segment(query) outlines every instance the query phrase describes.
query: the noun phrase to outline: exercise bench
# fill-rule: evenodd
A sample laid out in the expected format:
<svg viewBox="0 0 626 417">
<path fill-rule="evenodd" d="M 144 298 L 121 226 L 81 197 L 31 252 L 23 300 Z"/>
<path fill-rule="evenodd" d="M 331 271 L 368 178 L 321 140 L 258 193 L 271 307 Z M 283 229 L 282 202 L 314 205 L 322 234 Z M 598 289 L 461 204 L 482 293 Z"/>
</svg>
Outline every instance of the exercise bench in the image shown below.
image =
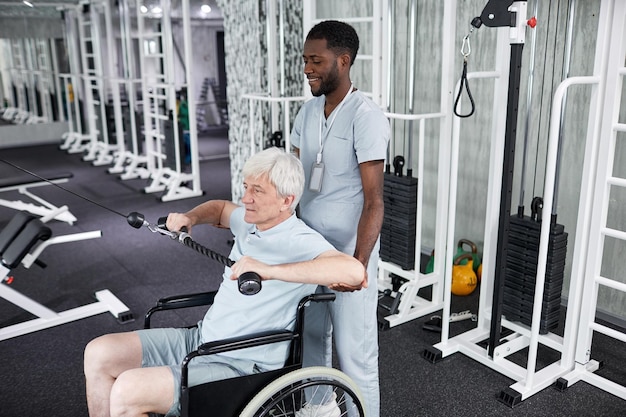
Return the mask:
<svg viewBox="0 0 626 417">
<path fill-rule="evenodd" d="M 120 323 L 133 321 L 133 315 L 125 305 L 108 290 L 102 290 L 95 293 L 96 302 L 58 313 L 10 287 L 9 272 L 21 264 L 28 269 L 34 262 L 41 266 L 45 266 L 38 258 L 45 248 L 53 244 L 84 240 L 101 237 L 101 231 L 88 232 L 52 237 L 51 229 L 44 224 L 41 220 L 26 212 L 20 210 L 0 232 L 0 297 L 6 300 L 38 317 L 34 319 L 0 328 L 0 341 L 106 312 L 113 314 Z"/>
<path fill-rule="evenodd" d="M 21 194 L 25 195 L 34 201 L 40 204 L 26 203 L 20 200 L 11 201 L 0 198 L 0 206 L 4 206 L 16 210 L 24 211 L 40 216 L 66 222 L 71 225 L 77 220 L 66 205 L 58 207 L 29 191 L 30 188 L 38 187 L 48 185 L 51 183 L 55 184 L 66 183 L 74 175 L 70 172 L 57 172 L 41 175 L 48 180 L 48 182 L 34 176 L 28 175 L 0 179 L 0 193 L 17 190 Z"/>
</svg>

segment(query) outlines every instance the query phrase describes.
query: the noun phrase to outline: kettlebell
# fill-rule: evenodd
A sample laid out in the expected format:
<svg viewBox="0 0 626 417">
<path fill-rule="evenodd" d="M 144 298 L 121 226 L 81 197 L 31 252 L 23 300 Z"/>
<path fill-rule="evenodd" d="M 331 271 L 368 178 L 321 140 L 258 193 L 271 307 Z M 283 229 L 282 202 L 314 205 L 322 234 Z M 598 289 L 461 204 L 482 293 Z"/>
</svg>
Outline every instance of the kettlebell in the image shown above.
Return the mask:
<svg viewBox="0 0 626 417">
<path fill-rule="evenodd" d="M 476 272 L 478 282 L 480 283 L 482 276 L 482 263 L 481 263 L 478 268 Z"/>
<path fill-rule="evenodd" d="M 470 295 L 475 289 L 477 285 L 477 278 L 473 268 L 473 261 L 471 253 L 466 253 L 457 257 L 454 262 L 452 273 L 451 291 L 454 295 L 461 296 Z M 461 262 L 466 260 L 466 264 L 462 266 Z"/>
<path fill-rule="evenodd" d="M 469 253 L 472 255 L 473 265 L 473 269 L 476 274 L 478 269 L 478 268 L 481 263 L 479 256 L 477 252 L 477 247 L 475 243 L 467 239 L 460 239 L 457 244 L 457 252 L 454 258 L 454 261 L 462 255 L 462 254 Z M 464 245 L 469 246 L 470 252 L 464 250 Z M 460 264 L 464 265 L 468 262 L 465 260 Z"/>
</svg>

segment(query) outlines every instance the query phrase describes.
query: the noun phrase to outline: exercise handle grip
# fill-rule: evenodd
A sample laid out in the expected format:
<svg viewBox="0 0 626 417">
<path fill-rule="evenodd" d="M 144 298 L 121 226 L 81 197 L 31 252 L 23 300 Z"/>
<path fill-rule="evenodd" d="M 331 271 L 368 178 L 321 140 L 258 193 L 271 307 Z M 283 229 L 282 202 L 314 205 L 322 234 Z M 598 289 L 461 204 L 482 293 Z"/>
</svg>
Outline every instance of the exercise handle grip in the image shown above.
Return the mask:
<svg viewBox="0 0 626 417">
<path fill-rule="evenodd" d="M 188 247 L 226 266 L 231 267 L 235 262 L 227 257 L 220 254 L 194 241 L 189 234 L 186 233 L 186 230 L 181 230 L 181 234 L 179 236 L 179 241 Z M 238 278 L 238 287 L 240 292 L 245 295 L 253 295 L 257 293 L 261 290 L 261 277 L 256 273 L 251 271 L 241 274 Z M 160 217 L 157 222 L 157 226 L 162 229 L 168 230 L 166 226 L 167 217 Z"/>
</svg>

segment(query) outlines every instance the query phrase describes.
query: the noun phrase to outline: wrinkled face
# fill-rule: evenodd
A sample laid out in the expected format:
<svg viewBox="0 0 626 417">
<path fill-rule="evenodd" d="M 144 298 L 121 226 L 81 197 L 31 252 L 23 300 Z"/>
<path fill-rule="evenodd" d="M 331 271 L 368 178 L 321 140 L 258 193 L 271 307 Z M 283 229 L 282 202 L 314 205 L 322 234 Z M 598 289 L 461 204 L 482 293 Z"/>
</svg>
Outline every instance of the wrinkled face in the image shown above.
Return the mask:
<svg viewBox="0 0 626 417">
<path fill-rule="evenodd" d="M 339 77 L 338 58 L 335 53 L 326 47 L 327 43 L 326 39 L 313 39 L 305 41 L 303 54 L 304 66 L 304 72 L 307 77 L 313 96 L 327 95 L 337 89 L 339 85 Z"/>
<path fill-rule="evenodd" d="M 267 174 L 257 178 L 249 177 L 244 178 L 244 194 L 242 198 L 242 202 L 246 210 L 244 219 L 247 223 L 256 224 L 258 229 L 262 231 L 271 228 L 291 216 L 291 212 L 290 205 L 293 200 L 289 197 L 283 197 L 279 196 L 275 186 L 269 180 Z"/>
</svg>

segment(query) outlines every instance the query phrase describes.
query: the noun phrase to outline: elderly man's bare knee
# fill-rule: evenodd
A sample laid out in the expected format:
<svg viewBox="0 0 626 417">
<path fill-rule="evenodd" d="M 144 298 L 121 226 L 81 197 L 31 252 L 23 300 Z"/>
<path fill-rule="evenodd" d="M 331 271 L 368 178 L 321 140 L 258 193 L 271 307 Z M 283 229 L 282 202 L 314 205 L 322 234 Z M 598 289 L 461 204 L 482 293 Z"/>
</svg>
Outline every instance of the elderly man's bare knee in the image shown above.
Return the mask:
<svg viewBox="0 0 626 417">
<path fill-rule="evenodd" d="M 94 339 L 87 344 L 84 353 L 84 370 L 87 377 L 94 374 L 103 374 L 115 378 L 121 373 L 129 369 L 141 367 L 141 360 L 142 356 L 141 343 L 138 336 L 134 333 L 130 333 L 108 334 Z"/>
<path fill-rule="evenodd" d="M 149 412 L 164 414 L 170 409 L 174 400 L 174 393 L 173 377 L 168 367 L 158 367 L 156 368 L 147 368 L 131 369 L 120 374 L 113 385 L 111 390 L 110 403 L 111 417 L 133 417 L 145 415 Z"/>
<path fill-rule="evenodd" d="M 140 387 L 149 383 L 149 381 L 138 381 L 134 375 L 135 371 L 132 370 L 121 373 L 113 384 L 110 395 L 110 405 L 111 417 L 115 417 L 138 416 L 145 412 L 141 407 L 145 400 L 141 398 L 143 390 Z"/>
</svg>

